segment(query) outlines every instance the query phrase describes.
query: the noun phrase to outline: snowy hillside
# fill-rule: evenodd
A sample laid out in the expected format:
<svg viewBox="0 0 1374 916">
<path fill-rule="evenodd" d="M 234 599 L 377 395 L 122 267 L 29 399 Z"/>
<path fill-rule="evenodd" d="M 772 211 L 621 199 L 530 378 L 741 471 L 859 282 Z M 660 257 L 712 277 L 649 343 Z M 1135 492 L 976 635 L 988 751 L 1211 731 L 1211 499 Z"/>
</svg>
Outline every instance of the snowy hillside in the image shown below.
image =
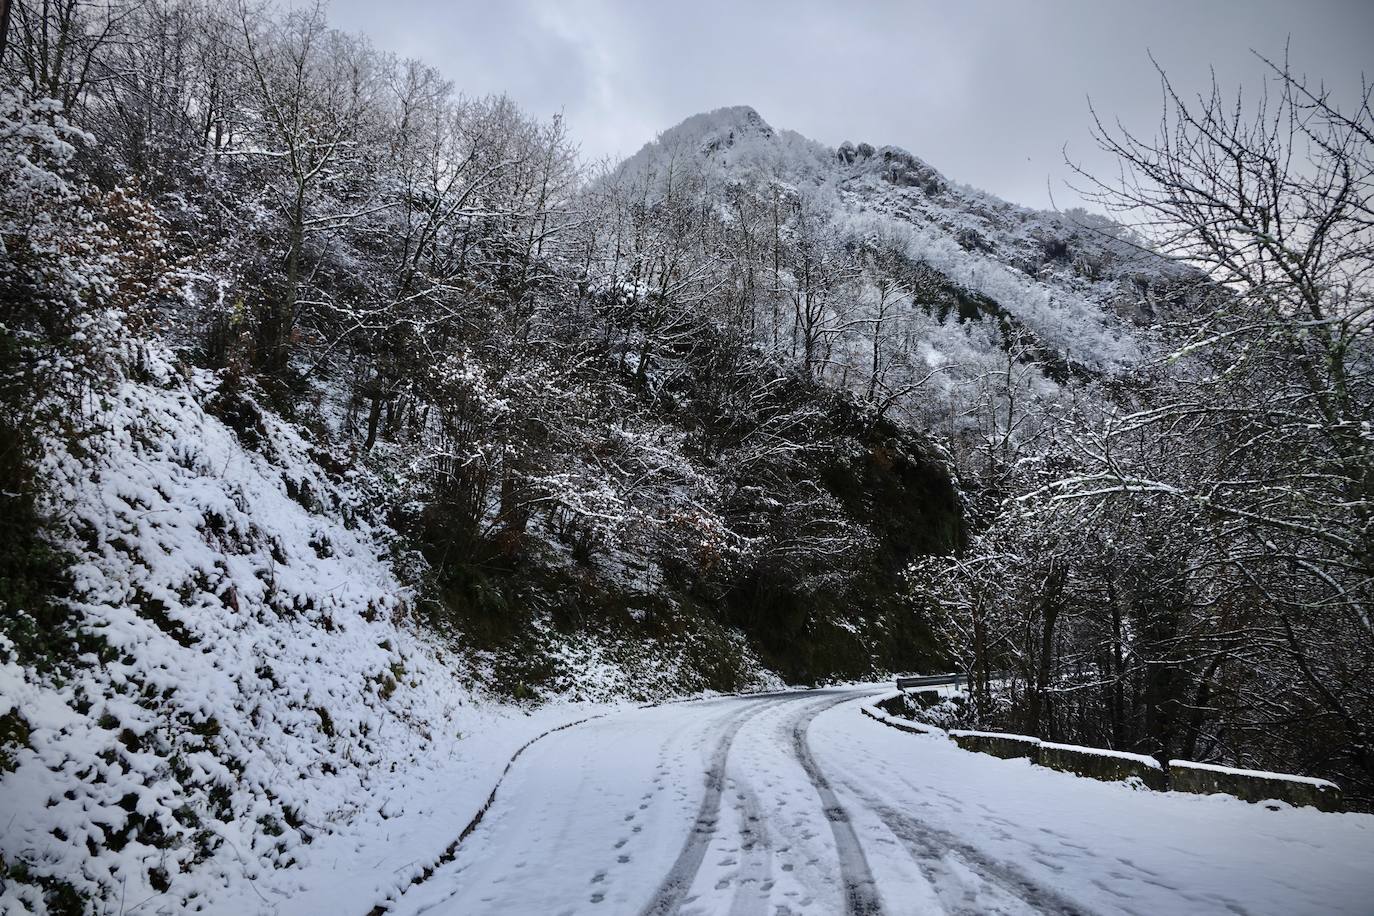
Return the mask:
<svg viewBox="0 0 1374 916">
<path fill-rule="evenodd" d="M 60 521 L 60 545 L 71 554 L 74 658 L 49 673 L 20 665 L 10 644 L 0 646 L 0 715 L 23 740 L 7 746 L 0 801 L 7 822 L 0 855 L 35 883 L 7 882 L 0 897 L 6 913 L 38 908 L 40 886 L 55 900 L 67 892 L 113 901 L 127 912 L 174 912 L 214 905 L 227 893 L 272 892 L 311 862 L 311 850 L 393 819 L 424 814 L 406 787 L 442 772 L 459 788 L 470 782 L 474 806 L 501 762 L 539 720 L 503 724 L 511 716 L 459 683 L 460 663 L 406 626 L 412 592 L 398 581 L 387 559 L 388 533 L 374 523 L 350 471 L 211 374 L 177 369 L 155 348 L 146 357 L 147 382 L 125 380 L 101 398 L 70 437 L 48 437 L 40 472 L 51 482 L 49 512 Z M 452 836 L 449 822 L 408 848 L 433 856 Z M 500 724 L 507 737 L 472 737 Z M 405 880 L 405 869 L 364 884 Z"/>
</svg>

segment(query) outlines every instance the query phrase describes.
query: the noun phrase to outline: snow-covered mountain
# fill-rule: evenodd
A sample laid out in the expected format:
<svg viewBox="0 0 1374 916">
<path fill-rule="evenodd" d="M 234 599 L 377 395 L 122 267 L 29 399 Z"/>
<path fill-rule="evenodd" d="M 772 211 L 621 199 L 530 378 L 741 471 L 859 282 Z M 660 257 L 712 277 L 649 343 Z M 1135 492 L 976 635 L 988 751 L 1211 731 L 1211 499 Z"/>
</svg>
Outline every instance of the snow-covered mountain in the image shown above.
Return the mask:
<svg viewBox="0 0 1374 916">
<path fill-rule="evenodd" d="M 787 130 L 774 129 L 750 106 L 734 106 L 692 116 L 663 133 L 619 166 L 620 174 L 664 173 L 666 162 L 696 156 L 720 184 L 773 185 L 822 196 L 836 225 L 855 239 L 886 233 L 899 237 L 914 267 L 931 272 L 941 280 L 917 304 L 957 313 L 961 319 L 999 319 L 1063 368 L 1108 374 L 1137 365 L 1150 348 L 1150 327 L 1186 307 L 1200 279 L 1196 273 L 1149 250 L 1130 230 L 1104 217 L 1078 209 L 1055 213 L 1023 207 L 953 181 L 904 148 L 847 142 L 834 149 Z"/>
</svg>

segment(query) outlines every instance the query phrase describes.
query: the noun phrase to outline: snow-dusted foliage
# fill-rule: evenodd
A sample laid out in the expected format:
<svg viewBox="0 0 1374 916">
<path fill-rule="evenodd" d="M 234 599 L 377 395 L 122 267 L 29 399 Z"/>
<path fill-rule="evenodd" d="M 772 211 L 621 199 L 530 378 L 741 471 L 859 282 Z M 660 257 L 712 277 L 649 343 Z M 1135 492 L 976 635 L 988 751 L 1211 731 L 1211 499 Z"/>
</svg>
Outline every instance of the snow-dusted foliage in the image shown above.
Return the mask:
<svg viewBox="0 0 1374 916">
<path fill-rule="evenodd" d="M 6 645 L 0 712 L 23 723 L 26 741 L 7 748 L 0 790 L 8 821 L 1 854 L 12 869 L 22 864 L 31 878 L 153 911 L 175 911 L 213 897 L 224 885 L 292 864 L 302 845 L 349 819 L 371 784 L 393 771 L 454 752 L 465 694 L 432 650 L 400 625 L 411 599 L 386 562 L 385 538 L 342 474 L 325 472 L 321 456 L 291 428 L 242 400 L 235 407 L 239 431 L 214 416 L 225 412 L 223 380 L 207 372 L 181 370 L 155 350 L 143 365 L 150 381 L 121 380 L 99 396 L 67 435 L 47 434 L 41 467 L 58 542 L 73 556 L 71 603 L 77 654 L 57 673 L 45 675 L 23 665 Z M 34 890 L 10 883 L 10 906 L 35 903 Z"/>
<path fill-rule="evenodd" d="M 614 282 L 653 315 L 645 333 L 669 338 L 691 323 L 660 304 L 670 291 L 678 304 L 729 287 L 733 302 L 695 308 L 692 314 L 744 326 L 756 346 L 802 364 L 809 374 L 864 396 L 877 411 L 946 432 L 957 466 L 966 473 L 995 480 L 1001 463 L 1043 435 L 1043 410 L 1066 399 L 1060 387 L 1070 379 L 1116 379 L 1158 352 L 1153 324 L 1180 313 L 1196 300 L 1200 273 L 1155 254 L 1124 226 L 1080 210 L 1062 214 L 1028 210 L 954 183 L 903 149 L 846 143 L 836 151 L 770 126 L 749 107 L 735 107 L 695 116 L 668 130 L 597 183 L 624 226 L 612 234 Z"/>
<path fill-rule="evenodd" d="M 14 93 L 0 94 L 0 279 L 16 301 L 3 317 L 0 330 L 18 346 L 32 347 L 36 358 L 27 369 L 48 384 L 89 384 L 109 369 L 109 355 L 116 350 L 118 325 L 126 316 L 121 308 L 150 291 L 150 280 L 161 271 L 155 215 L 116 191 L 102 195 L 72 179 L 71 168 L 79 146 L 93 140 L 89 134 L 72 125 L 52 99 L 28 100 Z M 31 409 L 39 392 L 31 388 L 19 397 Z M 79 387 L 70 387 L 67 392 L 79 397 Z"/>
<path fill-rule="evenodd" d="M 1284 67 L 1272 67 L 1270 95 L 1227 99 L 1217 90 L 1194 101 L 1167 94 L 1163 129 L 1156 139 L 1104 131 L 1100 141 L 1123 160 L 1122 181 L 1096 184 L 1102 205 L 1138 218 L 1158 249 L 1205 271 L 1213 285 L 1204 308 L 1179 314 L 1165 338 L 1172 352 L 1062 411 L 1049 427 L 1054 437 L 1007 476 L 1011 495 L 962 555 L 914 563 L 913 590 L 974 678 L 981 715 L 1019 730 L 1170 756 L 1335 778 L 1355 806 L 1374 804 L 1373 671 L 1374 534 L 1369 416 L 1374 408 L 1374 245 L 1366 218 L 1374 193 L 1374 114 L 1367 104 L 1349 113 Z"/>
</svg>

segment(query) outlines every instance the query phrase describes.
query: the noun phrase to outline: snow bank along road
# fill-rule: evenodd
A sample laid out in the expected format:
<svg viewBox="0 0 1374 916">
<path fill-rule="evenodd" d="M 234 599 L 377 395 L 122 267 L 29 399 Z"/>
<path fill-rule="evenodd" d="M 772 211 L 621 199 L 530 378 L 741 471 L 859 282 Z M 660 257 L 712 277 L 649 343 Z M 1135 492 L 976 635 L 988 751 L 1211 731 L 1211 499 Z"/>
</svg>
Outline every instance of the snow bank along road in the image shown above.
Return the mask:
<svg viewBox="0 0 1374 916">
<path fill-rule="evenodd" d="M 800 914 L 1055 913 L 1226 914 L 1374 913 L 1374 816 L 1250 805 L 1228 797 L 1138 791 L 960 750 L 941 737 L 904 734 L 860 715 L 858 707 L 875 689 L 841 689 L 715 699 L 617 713 L 549 736 L 529 748 L 509 772 L 485 820 L 462 844 L 455 859 L 392 904 L 391 912 L 405 914 L 727 914 L 733 916 Z"/>
</svg>

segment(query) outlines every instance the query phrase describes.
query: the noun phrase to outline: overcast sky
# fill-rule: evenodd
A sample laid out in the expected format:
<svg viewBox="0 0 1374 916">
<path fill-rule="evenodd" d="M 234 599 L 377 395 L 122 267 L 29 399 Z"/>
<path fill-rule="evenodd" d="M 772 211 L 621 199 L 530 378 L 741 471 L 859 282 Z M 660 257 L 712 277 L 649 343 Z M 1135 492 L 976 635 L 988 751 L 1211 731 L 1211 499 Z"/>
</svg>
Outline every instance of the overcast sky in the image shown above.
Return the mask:
<svg viewBox="0 0 1374 916">
<path fill-rule="evenodd" d="M 1088 138 L 1089 96 L 1100 113 L 1148 133 L 1159 118 L 1161 90 L 1147 55 L 1151 51 L 1179 89 L 1203 90 L 1213 67 L 1222 86 L 1257 85 L 1262 69 L 1249 50 L 1281 57 L 1287 41 L 1294 67 L 1354 96 L 1363 69 L 1374 79 L 1374 0 L 1169 0 L 1165 2 L 951 2 L 679 0 L 586 0 L 332 0 L 329 20 L 342 29 L 366 33 L 381 48 L 434 64 L 469 96 L 505 91 L 533 115 L 564 114 L 586 157 L 622 157 L 691 114 L 728 105 L 752 104 L 768 122 L 835 146 L 845 139 L 903 146 L 956 180 L 1034 206 L 1070 205 L 1062 150 L 1099 171 L 1106 165 Z"/>
</svg>

